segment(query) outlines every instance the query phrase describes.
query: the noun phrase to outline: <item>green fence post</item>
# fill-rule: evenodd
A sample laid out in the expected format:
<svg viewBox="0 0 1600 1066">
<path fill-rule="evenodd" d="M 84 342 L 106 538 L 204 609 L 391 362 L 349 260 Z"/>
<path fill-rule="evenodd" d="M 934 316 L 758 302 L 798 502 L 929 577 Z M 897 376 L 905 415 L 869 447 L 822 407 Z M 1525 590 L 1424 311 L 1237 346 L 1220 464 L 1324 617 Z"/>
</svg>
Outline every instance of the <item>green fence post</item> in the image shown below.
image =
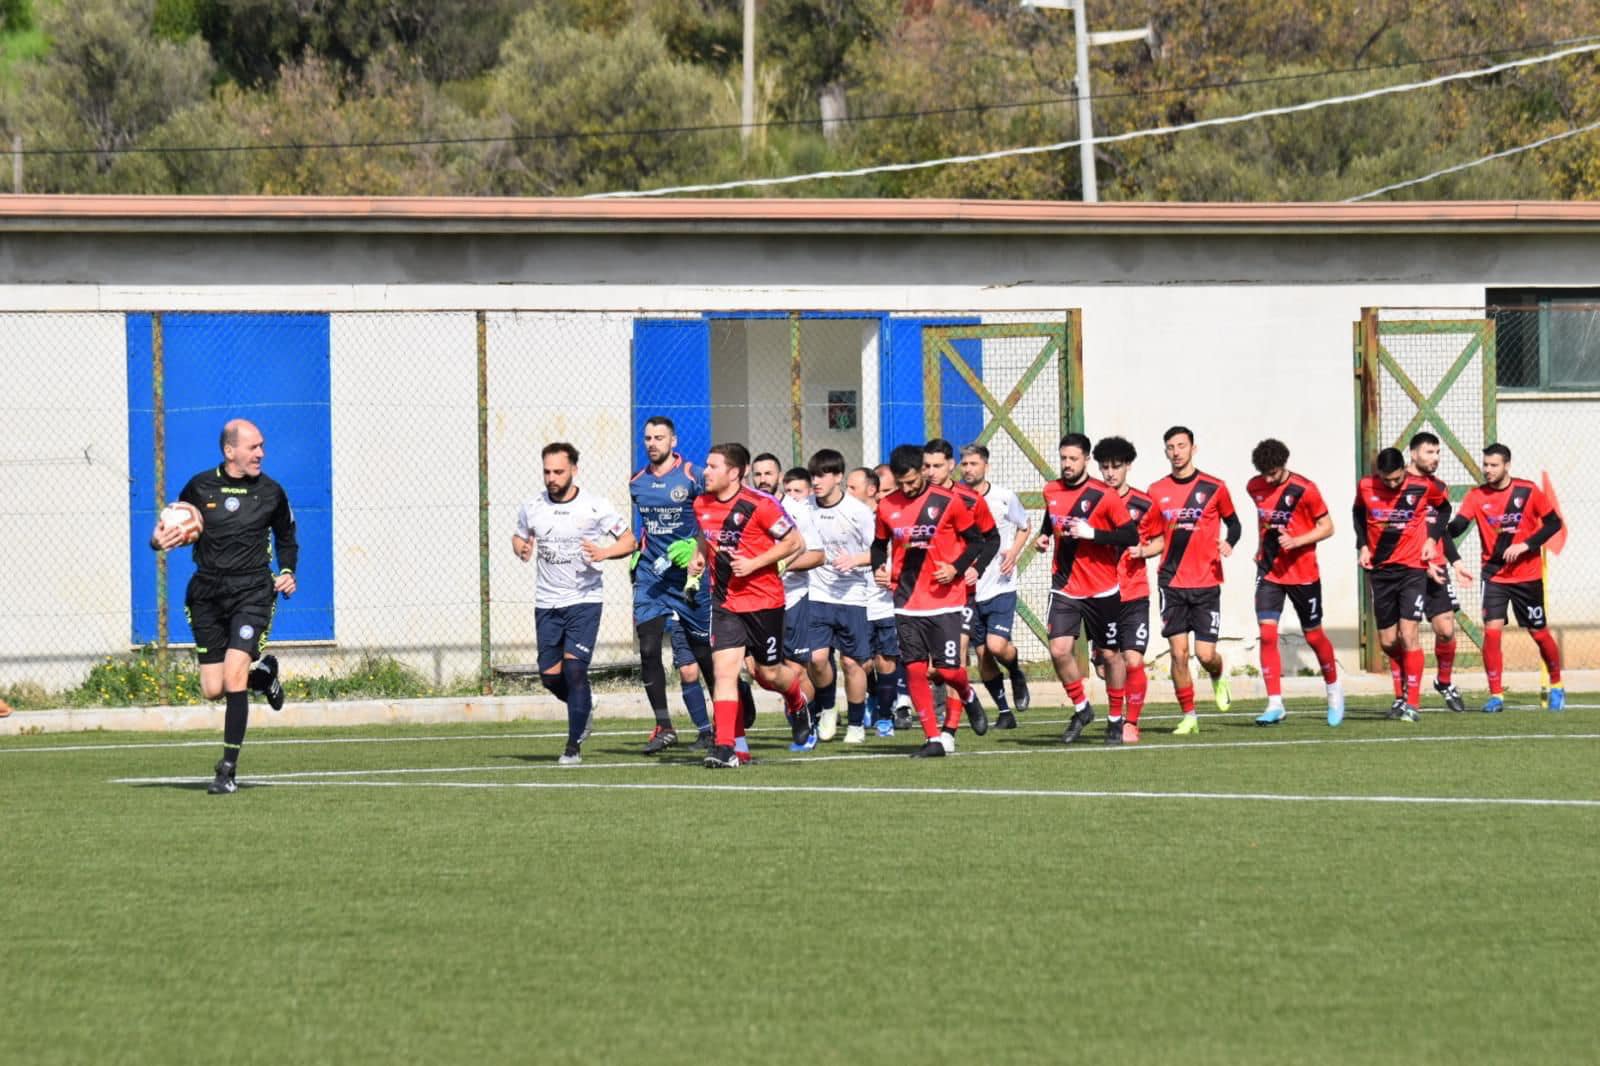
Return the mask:
<svg viewBox="0 0 1600 1066">
<path fill-rule="evenodd" d="M 494 690 L 491 656 L 491 597 L 489 540 L 488 375 L 487 312 L 479 310 L 476 315 L 477 413 L 478 474 L 480 621 L 480 690 L 483 695 L 492 695 Z"/>
<path fill-rule="evenodd" d="M 154 453 L 153 462 L 155 502 L 158 511 L 165 506 L 165 421 L 164 388 L 164 339 L 162 315 L 157 311 L 151 315 L 153 431 Z M 157 624 L 156 647 L 159 699 L 161 706 L 170 705 L 171 698 L 168 674 L 169 658 L 169 577 L 167 553 L 163 551 L 156 554 L 156 598 Z"/>
</svg>

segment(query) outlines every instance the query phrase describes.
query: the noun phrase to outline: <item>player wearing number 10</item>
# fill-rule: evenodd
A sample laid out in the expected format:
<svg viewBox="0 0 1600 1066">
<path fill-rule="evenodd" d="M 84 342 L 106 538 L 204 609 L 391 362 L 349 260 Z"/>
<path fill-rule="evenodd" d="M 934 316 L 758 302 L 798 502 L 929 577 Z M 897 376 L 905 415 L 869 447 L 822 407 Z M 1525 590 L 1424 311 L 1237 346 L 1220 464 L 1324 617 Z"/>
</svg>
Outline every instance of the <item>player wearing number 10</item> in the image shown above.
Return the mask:
<svg viewBox="0 0 1600 1066">
<path fill-rule="evenodd" d="M 1484 449 L 1482 467 L 1485 483 L 1470 490 L 1447 531 L 1453 539 L 1475 522 L 1482 548 L 1481 570 L 1484 629 L 1483 659 L 1491 695 L 1483 710 L 1492 714 L 1504 707 L 1502 684 L 1502 640 L 1509 607 L 1520 625 L 1529 632 L 1538 647 L 1549 676 L 1549 710 L 1558 711 L 1565 709 L 1559 648 L 1547 628 L 1542 577 L 1541 549 L 1545 543 L 1562 529 L 1562 520 L 1539 488 L 1531 482 L 1510 476 L 1511 451 L 1504 444 L 1492 443 Z"/>
</svg>

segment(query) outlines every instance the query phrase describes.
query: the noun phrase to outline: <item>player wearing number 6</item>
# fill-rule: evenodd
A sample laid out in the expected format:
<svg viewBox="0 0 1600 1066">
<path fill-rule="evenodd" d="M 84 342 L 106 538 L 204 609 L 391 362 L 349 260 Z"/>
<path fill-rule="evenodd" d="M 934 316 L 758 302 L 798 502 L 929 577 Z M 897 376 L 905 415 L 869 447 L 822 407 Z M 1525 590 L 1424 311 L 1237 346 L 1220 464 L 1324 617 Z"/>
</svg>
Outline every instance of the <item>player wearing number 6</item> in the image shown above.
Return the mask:
<svg viewBox="0 0 1600 1066">
<path fill-rule="evenodd" d="M 1468 491 L 1455 518 L 1450 521 L 1447 532 L 1453 539 L 1475 522 L 1482 546 L 1481 569 L 1484 634 L 1483 657 L 1490 693 L 1483 710 L 1489 714 L 1503 710 L 1502 641 L 1509 607 L 1534 640 L 1550 676 L 1549 709 L 1556 712 L 1565 709 L 1559 648 L 1547 628 L 1541 570 L 1541 546 L 1562 529 L 1562 521 L 1545 495 L 1532 482 L 1510 476 L 1510 448 L 1495 442 L 1484 449 L 1482 467 L 1485 483 Z"/>
<path fill-rule="evenodd" d="M 1322 627 L 1323 601 L 1315 544 L 1330 537 L 1335 530 L 1325 502 L 1314 482 L 1286 469 L 1290 450 L 1280 441 L 1270 438 L 1259 442 L 1250 458 L 1259 475 L 1249 481 L 1246 491 L 1256 505 L 1259 527 L 1255 605 L 1260 633 L 1261 669 L 1269 700 L 1265 712 L 1255 720 L 1258 725 L 1277 724 L 1287 716 L 1282 700 L 1282 667 L 1277 634 L 1286 599 L 1293 604 L 1307 644 L 1314 650 L 1327 688 L 1327 723 L 1336 727 L 1343 719 L 1343 699 L 1333 647 Z"/>
</svg>

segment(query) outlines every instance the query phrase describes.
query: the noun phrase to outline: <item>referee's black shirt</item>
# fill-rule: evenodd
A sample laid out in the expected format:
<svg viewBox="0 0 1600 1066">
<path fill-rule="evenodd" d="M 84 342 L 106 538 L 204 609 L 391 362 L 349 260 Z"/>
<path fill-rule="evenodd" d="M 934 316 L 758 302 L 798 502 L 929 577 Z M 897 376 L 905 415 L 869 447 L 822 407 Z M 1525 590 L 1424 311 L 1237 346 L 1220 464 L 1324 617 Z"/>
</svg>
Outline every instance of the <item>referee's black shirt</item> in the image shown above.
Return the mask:
<svg viewBox="0 0 1600 1066">
<path fill-rule="evenodd" d="M 292 572 L 297 565 L 298 549 L 293 512 L 282 486 L 264 473 L 255 477 L 232 477 L 219 467 L 191 477 L 178 498 L 198 508 L 204 520 L 203 533 L 193 547 L 193 555 L 198 573 L 213 577 L 254 576 L 270 572 L 274 541 L 280 572 Z"/>
</svg>

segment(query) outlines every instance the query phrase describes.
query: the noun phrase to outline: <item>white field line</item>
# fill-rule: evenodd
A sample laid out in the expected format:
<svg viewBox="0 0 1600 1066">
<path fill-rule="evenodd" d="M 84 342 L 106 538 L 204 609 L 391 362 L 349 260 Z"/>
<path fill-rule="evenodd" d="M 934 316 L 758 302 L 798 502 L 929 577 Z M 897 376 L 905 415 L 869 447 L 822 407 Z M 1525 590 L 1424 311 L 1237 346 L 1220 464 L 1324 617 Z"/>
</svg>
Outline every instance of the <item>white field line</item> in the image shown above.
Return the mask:
<svg viewBox="0 0 1600 1066">
<path fill-rule="evenodd" d="M 452 735 L 448 736 L 372 736 L 313 738 L 253 739 L 247 742 L 250 749 L 275 746 L 302 746 L 356 744 L 438 743 L 527 739 L 566 739 L 566 730 L 546 732 Z M 98 751 L 180 749 L 215 746 L 215 739 L 186 741 L 139 741 L 120 743 L 26 746 L 4 746 L 4 738 L 0 738 L 0 755 Z M 1207 712 L 1202 715 L 1203 720 L 1255 718 L 1260 710 L 1243 711 Z M 649 728 L 624 730 L 594 731 L 590 737 L 649 737 Z M 1067 717 L 1047 718 L 1027 714 L 1023 724 L 1042 725 L 1066 725 Z M 1176 720 L 1179 716 L 1175 711 L 1171 713 L 1145 713 L 1140 722 Z M 1537 704 L 1506 704 L 1506 712 L 1543 711 Z M 787 732 L 783 726 L 756 726 L 749 731 L 751 735 Z M 1567 710 L 1600 710 L 1600 704 L 1567 703 Z M 1291 710 L 1290 717 L 1320 718 L 1320 712 Z M 1427 716 L 1445 716 L 1448 712 L 1432 709 L 1422 711 Z M 679 736 L 691 735 L 687 727 Z"/>
<path fill-rule="evenodd" d="M 1322 795 L 1266 793 L 1214 793 L 1189 791 L 1025 789 L 936 787 L 759 785 L 725 784 L 611 783 L 568 781 L 514 782 L 389 782 L 383 781 L 328 781 L 270 782 L 267 787 L 392 787 L 482 789 L 560 789 L 640 791 L 802 793 L 811 794 L 952 796 L 969 797 L 1182 800 L 1296 803 L 1360 803 L 1416 805 L 1509 806 L 1600 808 L 1600 800 L 1527 797 L 1478 797 Z"/>
<path fill-rule="evenodd" d="M 1205 742 L 1111 747 L 1093 743 L 1080 747 L 1055 746 L 1051 747 L 993 749 L 955 754 L 955 758 L 1050 756 L 1097 751 L 1106 754 L 1316 746 L 1342 746 L 1387 744 L 1452 743 L 1553 740 L 1600 740 L 1600 733 L 1579 734 L 1531 734 L 1449 737 L 1398 736 L 1392 737 Z M 244 776 L 249 783 L 303 783 L 340 778 L 530 772 L 547 771 L 566 776 L 600 770 L 693 766 L 676 761 L 663 762 L 642 757 L 625 762 L 585 763 L 578 767 L 559 767 L 552 763 L 513 765 L 508 764 L 423 768 L 411 767 L 289 772 Z M 860 753 L 763 758 L 756 763 L 756 769 L 780 766 L 805 766 L 828 762 L 856 762 L 907 759 L 908 752 L 864 752 Z M 127 785 L 205 783 L 210 777 L 184 776 L 114 778 L 108 783 Z"/>
</svg>

